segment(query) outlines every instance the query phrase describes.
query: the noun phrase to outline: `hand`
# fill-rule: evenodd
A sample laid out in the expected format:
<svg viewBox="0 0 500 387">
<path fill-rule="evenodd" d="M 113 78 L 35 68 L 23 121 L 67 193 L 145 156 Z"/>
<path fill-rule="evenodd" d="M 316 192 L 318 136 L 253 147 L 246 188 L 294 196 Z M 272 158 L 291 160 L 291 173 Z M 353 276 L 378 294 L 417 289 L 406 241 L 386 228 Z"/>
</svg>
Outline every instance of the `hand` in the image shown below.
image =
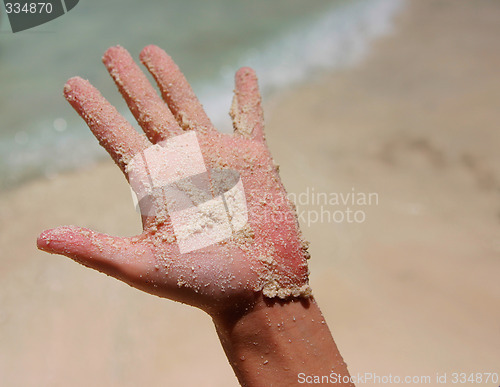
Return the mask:
<svg viewBox="0 0 500 387">
<path fill-rule="evenodd" d="M 326 375 L 334 372 L 348 378 L 349 373 L 314 298 L 309 296 L 306 243 L 302 241 L 294 210 L 279 179 L 278 171 L 265 144 L 260 96 L 255 75 L 251 69 L 245 67 L 237 72 L 235 94 L 231 110 L 235 131 L 234 135 L 218 133 L 213 127 L 184 77 L 168 55 L 155 46 L 148 46 L 141 52 L 141 60 L 151 73 L 159 86 L 164 103 L 125 49 L 118 47 L 107 49 L 103 61 L 147 138 L 140 135 L 100 94 L 90 83 L 80 78 L 71 78 L 64 87 L 65 97 L 86 122 L 100 143 L 108 152 L 137 192 L 143 178 L 144 187 L 152 185 L 152 177 L 169 183 L 157 191 L 146 191 L 146 202 L 140 201 L 144 232 L 140 236 L 128 238 L 113 237 L 77 227 L 61 227 L 43 232 L 38 239 L 38 248 L 49 252 L 65 255 L 84 265 L 108 274 L 149 293 L 197 306 L 211 315 L 224 350 L 241 384 L 245 386 L 261 386 L 264 379 L 269 385 L 295 385 L 300 372 L 317 375 Z M 179 168 L 171 144 L 186 136 L 193 138 L 193 133 L 206 170 L 211 179 L 211 197 L 221 196 L 217 180 L 226 171 L 236 171 L 242 184 L 248 221 L 244 227 L 237 227 L 224 238 L 200 248 L 183 249 L 184 236 L 177 232 L 176 211 L 168 213 L 177 199 L 166 194 L 171 188 L 168 176 L 172 171 L 176 174 L 192 168 L 193 157 L 187 158 L 185 148 L 179 147 L 177 161 L 184 160 L 184 168 Z M 232 226 L 238 211 L 232 212 L 231 201 L 225 200 L 224 205 Z M 171 152 L 175 159 L 150 158 L 151 152 L 159 155 Z M 196 210 L 211 202 L 209 198 L 194 203 Z M 217 218 L 210 210 L 204 214 L 210 221 Z M 189 199 L 182 208 L 192 209 Z"/>
<path fill-rule="evenodd" d="M 155 144 L 164 145 L 173 137 L 194 130 L 207 169 L 238 171 L 243 184 L 248 212 L 248 224 L 224 240 L 197 250 L 181 253 L 170 216 L 159 216 L 166 212 L 166 203 L 161 203 L 155 214 L 143 214 L 143 234 L 134 237 L 124 238 L 110 236 L 74 226 L 60 227 L 43 232 L 38 239 L 38 247 L 47 252 L 65 255 L 82 264 L 108 274 L 146 292 L 196 306 L 213 315 L 219 314 L 237 306 L 245 307 L 259 296 L 286 298 L 292 296 L 308 296 L 307 245 L 302 241 L 293 207 L 286 197 L 286 193 L 265 142 L 263 131 L 263 118 L 256 76 L 250 68 L 242 68 L 237 72 L 235 94 L 231 110 L 235 131 L 234 135 L 220 133 L 214 128 L 183 75 L 169 56 L 158 47 L 148 46 L 141 53 L 140 58 L 158 84 L 163 100 L 159 96 L 126 50 L 120 47 L 112 47 L 104 54 L 103 61 L 147 138 L 139 134 L 89 82 L 77 77 L 70 79 L 64 87 L 64 96 L 86 122 L 95 136 L 128 178 L 133 159 Z"/>
</svg>

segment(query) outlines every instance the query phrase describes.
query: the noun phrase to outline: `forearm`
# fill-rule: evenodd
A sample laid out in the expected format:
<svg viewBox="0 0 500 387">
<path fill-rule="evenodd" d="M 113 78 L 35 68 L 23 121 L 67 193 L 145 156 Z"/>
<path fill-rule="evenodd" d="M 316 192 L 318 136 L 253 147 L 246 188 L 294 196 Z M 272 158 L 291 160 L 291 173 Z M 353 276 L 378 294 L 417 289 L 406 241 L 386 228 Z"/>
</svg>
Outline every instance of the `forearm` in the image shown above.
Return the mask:
<svg viewBox="0 0 500 387">
<path fill-rule="evenodd" d="M 251 309 L 236 315 L 220 316 L 214 319 L 217 331 L 226 354 L 242 386 L 289 386 L 299 384 L 298 374 L 302 373 L 308 375 L 328 376 L 332 373 L 348 378 L 349 373 L 318 306 L 313 298 L 305 299 L 293 299 L 285 301 L 270 300 L 259 296 Z"/>
</svg>

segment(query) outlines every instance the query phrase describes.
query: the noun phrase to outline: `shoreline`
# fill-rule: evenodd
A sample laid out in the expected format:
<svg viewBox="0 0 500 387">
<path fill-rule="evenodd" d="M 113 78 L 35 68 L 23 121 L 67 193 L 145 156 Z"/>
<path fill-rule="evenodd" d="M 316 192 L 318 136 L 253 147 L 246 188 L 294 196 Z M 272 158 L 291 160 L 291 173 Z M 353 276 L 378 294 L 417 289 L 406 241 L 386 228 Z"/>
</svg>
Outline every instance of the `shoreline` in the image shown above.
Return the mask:
<svg viewBox="0 0 500 387">
<path fill-rule="evenodd" d="M 499 286 L 496 274 L 500 271 L 499 218 L 500 163 L 497 103 L 500 99 L 500 54 L 496 37 L 500 35 L 500 5 L 492 2 L 412 0 L 397 18 L 394 33 L 375 41 L 369 54 L 358 65 L 329 73 L 275 96 L 265 104 L 266 134 L 273 157 L 281 166 L 281 177 L 288 192 L 300 193 L 312 188 L 317 192 L 377 192 L 379 204 L 366 207 L 365 222 L 302 225 L 305 236 L 311 243 L 311 287 L 352 374 L 370 372 L 382 375 L 433 375 L 437 372 L 497 372 L 500 341 L 497 330 Z M 35 250 L 36 235 L 46 228 L 74 224 L 114 235 L 131 235 L 140 232 L 140 219 L 133 206 L 128 184 L 111 160 L 82 170 L 63 174 L 54 179 L 33 181 L 15 190 L 0 193 L 0 242 L 3 251 L 0 261 L 0 385 L 65 386 L 71 379 L 76 385 L 182 385 L 235 386 L 237 382 L 221 348 L 209 318 L 195 309 L 147 295 L 119 282 L 82 267 L 64 257 L 52 256 Z M 209 359 L 199 348 L 207 348 Z M 313 203 L 307 209 L 317 209 Z"/>
<path fill-rule="evenodd" d="M 261 87 L 270 94 L 288 84 L 302 83 L 316 69 L 333 68 L 351 62 L 362 53 L 372 40 L 383 34 L 394 14 L 401 8 L 398 4 L 406 0 L 358 0 L 350 2 L 320 0 L 311 6 L 297 3 L 285 12 L 278 12 L 284 19 L 290 12 L 300 16 L 301 22 L 271 23 L 273 27 L 259 39 L 251 39 L 257 31 L 247 30 L 240 54 L 236 55 L 234 49 L 240 37 L 240 27 L 230 40 L 211 45 L 211 49 L 195 55 L 175 53 L 175 58 L 185 69 L 187 77 L 203 103 L 216 127 L 223 132 L 233 131 L 227 112 L 231 104 L 234 73 L 239 66 L 252 65 L 261 78 Z M 86 46 L 86 55 L 91 59 L 81 68 L 69 58 L 64 71 L 67 77 L 56 76 L 57 72 L 50 71 L 39 79 L 22 66 L 9 76 L 4 91 L 13 98 L 4 99 L 4 133 L 0 133 L 0 174 L 3 178 L 0 182 L 0 190 L 34 179 L 38 175 L 53 174 L 81 168 L 83 164 L 91 164 L 106 156 L 95 142 L 84 123 L 60 96 L 64 82 L 71 76 L 77 75 L 71 69 L 79 69 L 80 74 L 98 86 L 103 95 L 118 107 L 120 113 L 126 117 L 134 124 L 135 120 L 127 109 L 112 82 L 104 82 L 108 79 L 105 71 L 98 62 L 107 46 L 101 44 Z M 6 69 L 13 57 L 21 54 L 12 47 L 5 47 Z M 32 96 L 16 94 L 16 90 L 34 83 L 38 86 L 32 88 Z M 52 44 L 52 58 L 65 55 L 62 46 Z M 137 47 L 138 41 L 134 41 L 128 48 L 136 60 L 142 47 Z M 23 114 L 18 110 L 21 105 L 14 102 L 24 98 L 30 107 Z M 127 45 L 127 32 L 119 40 L 109 40 L 109 46 L 121 42 Z M 46 61 L 46 65 L 53 69 L 59 68 L 57 62 Z M 255 19 L 249 24 L 258 30 L 259 20 Z M 161 39 L 163 44 L 170 49 L 169 39 Z M 298 11 L 297 7 L 309 9 L 306 13 Z M 43 89 L 38 83 L 43 79 L 45 85 Z M 40 95 L 40 90 L 45 90 L 46 98 Z M 193 34 L 192 28 L 182 33 Z M 26 42 L 28 53 L 31 39 Z M 321 39 L 328 34 L 332 39 Z M 224 60 L 224 49 L 229 56 Z M 270 8 L 279 9 L 278 3 Z M 71 26 L 61 25 L 62 30 Z M 205 38 L 211 40 L 209 32 Z M 216 70 L 218 62 L 222 67 Z M 338 18 L 346 22 L 338 23 Z M 214 6 L 223 7 L 222 3 Z M 213 70 L 205 72 L 208 67 Z"/>
</svg>

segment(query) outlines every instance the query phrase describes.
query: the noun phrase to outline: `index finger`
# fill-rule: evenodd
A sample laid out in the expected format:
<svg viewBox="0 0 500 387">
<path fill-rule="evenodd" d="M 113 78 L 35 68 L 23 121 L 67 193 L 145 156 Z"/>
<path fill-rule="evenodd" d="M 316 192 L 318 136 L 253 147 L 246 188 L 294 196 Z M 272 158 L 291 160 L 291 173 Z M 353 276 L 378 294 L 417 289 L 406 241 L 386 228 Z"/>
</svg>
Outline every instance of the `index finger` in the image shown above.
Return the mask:
<svg viewBox="0 0 500 387">
<path fill-rule="evenodd" d="M 133 157 L 133 156 L 147 147 L 147 140 L 137 132 L 127 120 L 119 114 L 115 107 L 110 104 L 100 93 L 100 92 L 87 81 L 79 77 L 75 77 L 68 80 L 64 87 L 64 95 L 66 99 L 85 121 L 99 142 L 101 146 L 105 148 L 115 162 L 126 175 L 125 168 L 127 164 Z"/>
</svg>

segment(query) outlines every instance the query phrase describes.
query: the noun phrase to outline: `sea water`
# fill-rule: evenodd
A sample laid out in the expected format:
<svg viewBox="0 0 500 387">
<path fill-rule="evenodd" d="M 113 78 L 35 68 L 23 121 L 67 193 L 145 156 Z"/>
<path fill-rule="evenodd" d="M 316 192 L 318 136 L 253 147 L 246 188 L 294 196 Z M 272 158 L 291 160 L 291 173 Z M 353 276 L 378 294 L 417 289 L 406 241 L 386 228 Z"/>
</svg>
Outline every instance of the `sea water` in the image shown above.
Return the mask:
<svg viewBox="0 0 500 387">
<path fill-rule="evenodd" d="M 405 0 L 256 0 L 248 1 L 226 0 L 185 0 L 115 1 L 82 0 L 72 11 L 44 25 L 16 34 L 10 33 L 4 8 L 0 20 L 0 189 L 11 188 L 35 178 L 56 176 L 59 172 L 87 166 L 107 157 L 83 122 L 64 99 L 62 95 L 63 85 L 68 78 L 77 75 L 90 80 L 113 105 L 137 127 L 100 60 L 105 50 L 112 45 L 123 45 L 137 60 L 140 49 L 149 44 L 155 44 L 166 50 L 175 60 L 191 83 L 215 125 L 222 131 L 231 131 L 231 125 L 228 114 L 232 96 L 234 72 L 241 66 L 251 66 L 256 70 L 264 99 L 275 91 L 304 81 L 319 72 L 353 64 L 366 53 L 372 40 L 390 30 L 394 16 L 403 6 Z"/>
</svg>

